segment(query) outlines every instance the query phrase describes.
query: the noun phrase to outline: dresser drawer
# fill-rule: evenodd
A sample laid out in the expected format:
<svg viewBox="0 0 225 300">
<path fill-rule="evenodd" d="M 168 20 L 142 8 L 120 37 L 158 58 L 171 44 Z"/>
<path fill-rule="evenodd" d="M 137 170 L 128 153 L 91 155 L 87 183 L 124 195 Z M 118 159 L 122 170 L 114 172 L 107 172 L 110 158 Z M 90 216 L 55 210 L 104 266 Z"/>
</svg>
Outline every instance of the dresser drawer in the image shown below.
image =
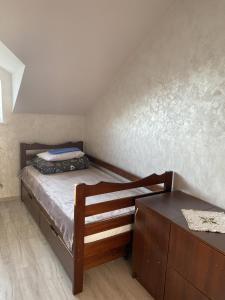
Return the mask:
<svg viewBox="0 0 225 300">
<path fill-rule="evenodd" d="M 133 272 L 136 276 L 139 281 L 149 292 L 156 300 L 162 300 L 163 298 L 165 279 L 167 260 L 167 256 L 169 244 L 170 223 L 165 219 L 156 213 L 152 211 L 141 206 L 138 206 L 138 211 L 136 216 L 135 225 L 134 235 L 133 252 Z"/>
<path fill-rule="evenodd" d="M 174 270 L 170 268 L 169 267 L 167 271 L 166 282 L 165 295 L 164 300 L 207 300 L 210 298 L 208 298 L 195 288 L 187 281 L 183 278 Z"/>
<path fill-rule="evenodd" d="M 198 289 L 208 296 L 212 300 L 225 300 L 225 256 L 199 240 L 188 232 L 172 224 L 171 229 L 169 256 L 169 266 L 176 270 L 186 279 Z"/>
</svg>

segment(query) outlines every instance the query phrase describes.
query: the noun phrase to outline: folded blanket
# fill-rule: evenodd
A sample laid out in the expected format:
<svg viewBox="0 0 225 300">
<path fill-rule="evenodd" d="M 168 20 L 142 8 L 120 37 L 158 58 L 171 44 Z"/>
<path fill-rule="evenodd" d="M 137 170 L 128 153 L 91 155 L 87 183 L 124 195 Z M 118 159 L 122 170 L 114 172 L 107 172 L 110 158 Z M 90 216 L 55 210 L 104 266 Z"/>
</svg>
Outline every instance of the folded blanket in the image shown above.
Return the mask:
<svg viewBox="0 0 225 300">
<path fill-rule="evenodd" d="M 32 165 L 41 173 L 47 175 L 59 173 L 64 173 L 64 172 L 80 170 L 87 169 L 89 166 L 89 161 L 87 156 L 83 156 L 83 157 L 71 159 L 70 160 L 58 161 L 47 161 L 39 157 L 35 157 L 31 162 Z"/>
<path fill-rule="evenodd" d="M 54 155 L 66 153 L 77 151 L 80 151 L 80 149 L 76 147 L 69 147 L 71 148 L 66 148 L 52 149 L 48 151 L 49 154 L 53 154 Z"/>
</svg>

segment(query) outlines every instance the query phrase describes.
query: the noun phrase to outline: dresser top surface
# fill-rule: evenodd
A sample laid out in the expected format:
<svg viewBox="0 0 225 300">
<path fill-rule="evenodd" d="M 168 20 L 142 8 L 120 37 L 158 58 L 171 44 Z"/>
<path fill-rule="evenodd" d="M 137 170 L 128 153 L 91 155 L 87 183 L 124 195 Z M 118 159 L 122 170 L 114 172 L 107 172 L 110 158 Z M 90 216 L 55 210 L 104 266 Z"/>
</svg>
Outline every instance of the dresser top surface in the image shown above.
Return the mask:
<svg viewBox="0 0 225 300">
<path fill-rule="evenodd" d="M 189 195 L 180 191 L 174 191 L 170 192 L 151 196 L 137 199 L 136 204 L 137 206 L 142 205 L 158 213 L 162 216 L 168 219 L 172 222 L 176 224 L 200 239 L 204 242 L 215 248 L 225 254 L 225 234 L 208 232 L 204 232 L 194 231 L 190 230 L 186 221 L 180 209 L 188 209 L 199 210 L 224 212 L 224 210 L 211 204 Z"/>
</svg>

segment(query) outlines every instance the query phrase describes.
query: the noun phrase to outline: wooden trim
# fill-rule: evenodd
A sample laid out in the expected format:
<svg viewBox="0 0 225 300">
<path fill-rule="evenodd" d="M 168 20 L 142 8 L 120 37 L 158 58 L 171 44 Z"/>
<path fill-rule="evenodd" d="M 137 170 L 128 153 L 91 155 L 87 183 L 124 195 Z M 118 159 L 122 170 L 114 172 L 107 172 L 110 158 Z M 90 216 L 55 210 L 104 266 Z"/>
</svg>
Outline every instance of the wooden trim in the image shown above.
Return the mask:
<svg viewBox="0 0 225 300">
<path fill-rule="evenodd" d="M 126 215 L 118 217 L 112 218 L 105 220 L 92 223 L 88 224 L 85 225 L 85 236 L 86 236 L 98 233 L 104 231 L 112 229 L 118 227 L 130 224 L 132 224 L 134 219 L 134 214 L 128 214 L 130 215 Z"/>
<path fill-rule="evenodd" d="M 173 176 L 173 172 L 169 171 L 171 172 L 166 172 L 165 175 L 164 190 L 166 192 L 171 192 L 172 188 Z"/>
<path fill-rule="evenodd" d="M 76 193 L 77 202 L 76 209 L 74 209 L 74 246 L 73 244 L 74 252 L 74 272 L 73 289 L 73 293 L 74 295 L 80 293 L 83 289 L 84 264 L 84 235 L 85 217 L 84 212 L 85 214 L 85 199 L 86 195 L 85 186 L 84 184 L 81 184 L 77 186 L 76 191 L 77 195 Z"/>
<path fill-rule="evenodd" d="M 160 175 L 154 174 L 139 180 L 133 182 L 123 183 L 102 182 L 100 182 L 94 185 L 91 185 L 85 184 L 85 189 L 87 197 L 89 196 L 93 196 L 108 193 L 137 188 L 144 187 L 148 187 L 152 185 L 158 184 L 165 183 L 165 182 L 169 176 L 166 176 L 166 173 L 173 173 L 171 172 L 166 172 Z"/>
<path fill-rule="evenodd" d="M 83 150 L 83 141 L 74 142 L 70 141 L 71 142 L 67 142 L 58 144 L 51 144 L 33 143 L 21 143 L 23 149 L 27 150 L 52 149 L 59 148 L 76 147 L 81 148 L 79 149 Z"/>
</svg>

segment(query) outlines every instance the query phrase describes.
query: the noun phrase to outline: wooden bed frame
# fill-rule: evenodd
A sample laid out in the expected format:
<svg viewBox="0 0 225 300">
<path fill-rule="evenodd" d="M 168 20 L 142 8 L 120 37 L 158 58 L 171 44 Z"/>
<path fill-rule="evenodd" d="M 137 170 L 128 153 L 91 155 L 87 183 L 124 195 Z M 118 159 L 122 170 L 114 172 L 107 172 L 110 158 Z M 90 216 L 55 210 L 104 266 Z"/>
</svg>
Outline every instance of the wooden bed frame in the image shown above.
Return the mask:
<svg viewBox="0 0 225 300">
<path fill-rule="evenodd" d="M 79 184 L 76 188 L 76 197 L 74 215 L 74 232 L 73 253 L 68 249 L 63 240 L 61 234 L 49 215 L 39 203 L 29 188 L 21 180 L 21 198 L 37 223 L 71 279 L 73 283 L 73 295 L 77 294 L 81 292 L 83 288 L 84 271 L 90 268 L 126 255 L 132 240 L 132 232 L 126 232 L 96 241 L 88 243 L 84 243 L 84 237 L 90 235 L 133 223 L 134 219 L 134 214 L 130 214 L 111 218 L 102 221 L 98 221 L 89 224 L 85 224 L 85 217 L 107 212 L 123 208 L 134 206 L 136 197 L 132 196 L 90 205 L 86 205 L 85 201 L 86 197 L 107 193 L 143 187 L 147 187 L 149 192 L 137 197 L 139 198 L 148 195 L 152 195 L 171 191 L 173 172 L 166 172 L 160 175 L 153 174 L 143 179 L 112 165 L 90 156 L 89 157 L 91 162 L 131 181 L 124 183 L 113 183 L 101 182 L 95 185 Z M 77 147 L 83 150 L 83 142 L 70 142 L 65 144 L 55 145 L 49 145 L 36 143 L 32 144 L 20 143 L 20 154 L 21 168 L 22 170 L 35 155 L 34 151 L 42 151 L 46 149 L 69 147 Z M 156 186 L 162 183 L 164 187 Z"/>
</svg>

